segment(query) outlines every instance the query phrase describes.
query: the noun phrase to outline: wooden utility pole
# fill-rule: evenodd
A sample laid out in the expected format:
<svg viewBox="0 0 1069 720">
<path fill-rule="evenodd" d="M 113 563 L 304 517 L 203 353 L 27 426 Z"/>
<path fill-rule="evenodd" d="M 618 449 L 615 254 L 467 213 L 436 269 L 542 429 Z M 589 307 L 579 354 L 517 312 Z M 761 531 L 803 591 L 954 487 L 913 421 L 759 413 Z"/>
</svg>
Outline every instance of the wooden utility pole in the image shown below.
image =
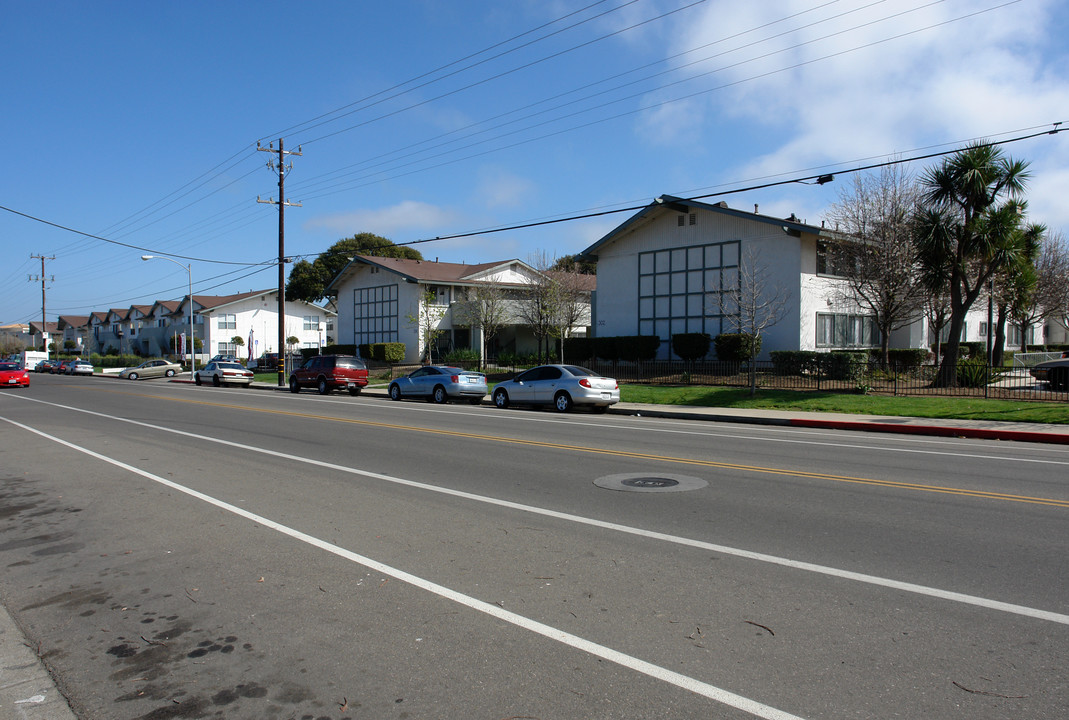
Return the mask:
<svg viewBox="0 0 1069 720">
<path fill-rule="evenodd" d="M 31 254 L 31 258 L 41 260 L 41 272 L 39 277 L 29 276 L 29 282 L 41 281 L 42 305 L 42 324 L 41 329 L 42 343 L 47 358 L 48 356 L 48 344 L 45 336 L 47 331 L 46 318 L 46 281 L 54 281 L 54 276 L 48 279 L 45 274 L 45 260 L 56 260 L 55 256 L 51 256 L 35 255 Z"/>
<path fill-rule="evenodd" d="M 257 150 L 278 154 L 277 162 L 279 197 L 278 202 L 271 198 L 262 201 L 258 196 L 257 202 L 278 205 L 279 212 L 278 239 L 279 248 L 278 267 L 278 386 L 285 386 L 285 271 L 284 232 L 284 207 L 289 206 L 301 207 L 301 203 L 293 203 L 286 201 L 284 187 L 285 176 L 292 167 L 292 161 L 287 169 L 285 165 L 285 155 L 302 156 L 301 147 L 296 151 L 284 151 L 282 138 L 279 138 L 279 149 L 273 149 L 273 142 L 265 149 L 257 141 Z M 276 169 L 274 157 L 267 164 L 272 171 Z"/>
</svg>

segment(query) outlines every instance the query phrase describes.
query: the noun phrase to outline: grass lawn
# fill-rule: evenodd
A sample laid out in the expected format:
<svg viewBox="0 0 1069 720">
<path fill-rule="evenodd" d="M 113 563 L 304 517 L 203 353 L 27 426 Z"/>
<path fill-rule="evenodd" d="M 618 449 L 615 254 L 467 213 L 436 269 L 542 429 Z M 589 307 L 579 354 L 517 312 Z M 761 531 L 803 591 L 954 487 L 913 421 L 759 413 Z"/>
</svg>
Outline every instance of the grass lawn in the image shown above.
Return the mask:
<svg viewBox="0 0 1069 720">
<path fill-rule="evenodd" d="M 772 409 L 935 418 L 951 418 L 1069 424 L 1069 403 L 1058 403 L 948 397 L 908 397 L 759 389 L 753 398 L 748 389 L 699 386 L 674 387 L 639 385 L 621 385 L 621 402 L 627 402 L 731 408 Z"/>
</svg>

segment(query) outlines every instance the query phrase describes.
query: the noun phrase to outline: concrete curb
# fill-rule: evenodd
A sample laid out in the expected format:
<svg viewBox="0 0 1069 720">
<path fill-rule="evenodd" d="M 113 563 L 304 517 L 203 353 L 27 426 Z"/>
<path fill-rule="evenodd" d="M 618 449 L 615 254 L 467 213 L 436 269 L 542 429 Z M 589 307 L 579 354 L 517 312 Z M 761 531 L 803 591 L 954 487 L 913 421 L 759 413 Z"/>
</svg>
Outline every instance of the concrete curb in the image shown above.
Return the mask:
<svg viewBox="0 0 1069 720">
<path fill-rule="evenodd" d="M 74 720 L 75 716 L 66 699 L 58 690 L 44 664 L 27 644 L 24 635 L 1 603 L 0 605 L 0 720 Z"/>
</svg>

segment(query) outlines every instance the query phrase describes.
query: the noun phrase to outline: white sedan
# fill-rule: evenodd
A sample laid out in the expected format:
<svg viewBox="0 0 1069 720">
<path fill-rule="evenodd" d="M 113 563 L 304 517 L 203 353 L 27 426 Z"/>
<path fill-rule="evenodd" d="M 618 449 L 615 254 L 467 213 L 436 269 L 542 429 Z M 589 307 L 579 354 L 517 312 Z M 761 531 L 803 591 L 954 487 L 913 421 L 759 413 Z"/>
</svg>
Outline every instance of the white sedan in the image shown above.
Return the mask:
<svg viewBox="0 0 1069 720">
<path fill-rule="evenodd" d="M 210 382 L 216 387 L 233 384 L 249 386 L 253 380 L 254 374 L 238 363 L 232 362 L 215 361 L 209 363 L 203 368 L 194 373 L 194 380 L 196 385 L 201 385 L 206 382 Z"/>
<path fill-rule="evenodd" d="M 605 412 L 609 406 L 619 402 L 620 398 L 619 387 L 615 379 L 604 377 L 586 368 L 570 365 L 545 365 L 530 369 L 510 380 L 497 384 L 491 397 L 498 408 L 506 408 L 511 404 L 552 405 L 559 412 L 568 412 L 576 405 L 587 405 L 595 412 Z"/>
</svg>

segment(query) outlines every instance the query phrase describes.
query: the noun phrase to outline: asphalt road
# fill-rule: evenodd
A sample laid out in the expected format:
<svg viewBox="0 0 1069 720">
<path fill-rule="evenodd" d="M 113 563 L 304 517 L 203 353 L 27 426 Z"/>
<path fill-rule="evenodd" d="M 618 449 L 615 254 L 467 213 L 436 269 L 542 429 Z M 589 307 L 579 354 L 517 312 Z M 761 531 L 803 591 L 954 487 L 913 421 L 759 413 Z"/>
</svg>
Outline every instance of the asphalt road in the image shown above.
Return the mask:
<svg viewBox="0 0 1069 720">
<path fill-rule="evenodd" d="M 488 718 L 1065 718 L 1069 712 L 1069 523 L 1069 449 L 1055 446 L 835 432 L 406 402 L 51 376 L 34 377 L 30 390 L 0 392 L 0 596 L 80 718 Z"/>
</svg>

